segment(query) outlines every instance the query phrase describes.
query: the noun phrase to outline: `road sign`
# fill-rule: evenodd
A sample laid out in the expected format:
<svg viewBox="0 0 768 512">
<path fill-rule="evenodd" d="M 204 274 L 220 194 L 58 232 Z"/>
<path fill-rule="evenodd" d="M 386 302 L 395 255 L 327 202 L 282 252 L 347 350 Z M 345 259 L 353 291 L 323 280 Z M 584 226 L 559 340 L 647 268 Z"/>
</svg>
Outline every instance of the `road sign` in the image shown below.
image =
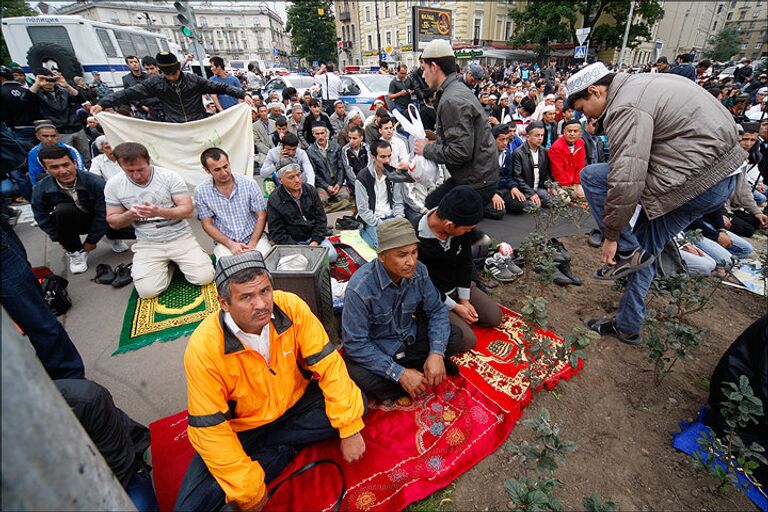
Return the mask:
<svg viewBox="0 0 768 512">
<path fill-rule="evenodd" d="M 390 54 L 394 51 L 393 50 L 392 46 L 388 44 L 385 48 L 385 52 L 388 54 Z"/>
<path fill-rule="evenodd" d="M 380 57 L 380 61 L 386 61 L 388 56 L 389 55 L 385 52 L 382 52 L 379 57 Z"/>
<path fill-rule="evenodd" d="M 587 51 L 587 46 L 576 46 L 574 52 L 574 58 L 577 59 L 582 59 L 586 57 Z"/>
<path fill-rule="evenodd" d="M 591 30 L 590 28 L 581 28 L 583 29 L 578 29 L 575 31 L 577 39 L 579 43 L 579 45 L 583 45 L 584 42 L 587 38 Z"/>
<path fill-rule="evenodd" d="M 279 54 L 279 49 L 277 48 L 273 48 L 273 53 L 276 58 Z"/>
<path fill-rule="evenodd" d="M 315 68 L 319 66 L 319 64 L 317 60 L 313 61 L 312 62 L 312 67 L 316 67 Z"/>
</svg>

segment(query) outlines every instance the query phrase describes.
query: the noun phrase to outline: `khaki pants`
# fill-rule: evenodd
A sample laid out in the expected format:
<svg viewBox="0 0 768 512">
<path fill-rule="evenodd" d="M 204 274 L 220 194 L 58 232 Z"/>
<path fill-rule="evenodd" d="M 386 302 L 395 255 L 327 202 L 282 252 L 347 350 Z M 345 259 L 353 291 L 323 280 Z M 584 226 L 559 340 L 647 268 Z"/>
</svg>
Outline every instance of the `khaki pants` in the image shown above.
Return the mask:
<svg viewBox="0 0 768 512">
<path fill-rule="evenodd" d="M 206 285 L 214 280 L 214 269 L 208 254 L 201 248 L 192 233 L 173 240 L 160 242 L 141 240 L 135 243 L 132 248 L 134 254 L 132 270 L 133 281 L 138 294 L 142 298 L 151 298 L 157 296 L 167 289 L 171 281 L 173 270 L 169 263 L 176 263 L 186 279 L 191 283 L 197 285 Z"/>
<path fill-rule="evenodd" d="M 265 234 L 262 234 L 254 249 L 262 254 L 262 256 L 266 258 L 267 254 L 272 246 Z M 217 263 L 221 257 L 226 256 L 231 256 L 232 253 L 229 248 L 219 243 L 215 243 L 213 253 L 216 258 Z"/>
</svg>

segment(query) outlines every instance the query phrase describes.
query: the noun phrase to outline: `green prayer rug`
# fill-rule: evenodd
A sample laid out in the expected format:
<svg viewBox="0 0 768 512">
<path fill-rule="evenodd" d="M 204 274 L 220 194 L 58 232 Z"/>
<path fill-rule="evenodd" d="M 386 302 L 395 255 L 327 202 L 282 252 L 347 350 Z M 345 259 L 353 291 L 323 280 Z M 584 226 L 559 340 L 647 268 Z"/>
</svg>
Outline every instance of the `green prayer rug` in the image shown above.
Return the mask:
<svg viewBox="0 0 768 512">
<path fill-rule="evenodd" d="M 176 272 L 168 289 L 157 297 L 150 299 L 140 299 L 134 287 L 123 320 L 118 349 L 112 354 L 115 355 L 138 349 L 158 341 L 169 341 L 192 333 L 199 323 L 210 314 L 219 310 L 216 286 L 213 282 L 203 287 L 190 284 L 181 273 Z"/>
</svg>

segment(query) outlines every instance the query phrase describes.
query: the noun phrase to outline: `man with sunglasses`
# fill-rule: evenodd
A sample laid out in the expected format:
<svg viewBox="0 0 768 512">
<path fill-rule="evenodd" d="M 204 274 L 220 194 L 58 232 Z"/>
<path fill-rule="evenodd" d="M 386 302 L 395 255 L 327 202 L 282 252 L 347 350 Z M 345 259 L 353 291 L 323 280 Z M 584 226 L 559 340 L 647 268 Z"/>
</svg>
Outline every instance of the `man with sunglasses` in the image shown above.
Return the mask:
<svg viewBox="0 0 768 512">
<path fill-rule="evenodd" d="M 92 116 L 104 109 L 138 100 L 155 97 L 159 99 L 163 106 L 166 116 L 165 122 L 181 123 L 203 119 L 208 117 L 201 98 L 204 94 L 216 94 L 233 96 L 242 99 L 250 106 L 254 102 L 242 89 L 233 87 L 227 84 L 216 82 L 191 73 L 185 73 L 181 71 L 181 65 L 174 54 L 166 52 L 157 53 L 156 60 L 163 76 L 151 76 L 140 83 L 123 90 L 108 95 L 101 99 L 97 105 L 91 108 Z"/>
</svg>

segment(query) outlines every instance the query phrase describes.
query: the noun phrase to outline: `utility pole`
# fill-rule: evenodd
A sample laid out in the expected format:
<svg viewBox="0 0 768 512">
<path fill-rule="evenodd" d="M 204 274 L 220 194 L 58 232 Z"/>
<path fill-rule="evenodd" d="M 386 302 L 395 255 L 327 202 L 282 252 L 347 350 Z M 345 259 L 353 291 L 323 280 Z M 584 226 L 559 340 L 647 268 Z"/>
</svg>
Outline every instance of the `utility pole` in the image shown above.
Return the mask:
<svg viewBox="0 0 768 512">
<path fill-rule="evenodd" d="M 381 38 L 379 20 L 378 0 L 374 0 L 374 14 L 376 25 L 377 45 L 378 53 L 377 58 L 381 63 L 381 55 L 382 51 L 381 44 Z"/>
<path fill-rule="evenodd" d="M 618 69 L 620 69 L 623 63 L 629 36 L 630 28 L 632 23 L 635 3 L 635 0 L 630 0 L 630 7 L 624 34 L 621 48 L 617 65 Z"/>
</svg>

